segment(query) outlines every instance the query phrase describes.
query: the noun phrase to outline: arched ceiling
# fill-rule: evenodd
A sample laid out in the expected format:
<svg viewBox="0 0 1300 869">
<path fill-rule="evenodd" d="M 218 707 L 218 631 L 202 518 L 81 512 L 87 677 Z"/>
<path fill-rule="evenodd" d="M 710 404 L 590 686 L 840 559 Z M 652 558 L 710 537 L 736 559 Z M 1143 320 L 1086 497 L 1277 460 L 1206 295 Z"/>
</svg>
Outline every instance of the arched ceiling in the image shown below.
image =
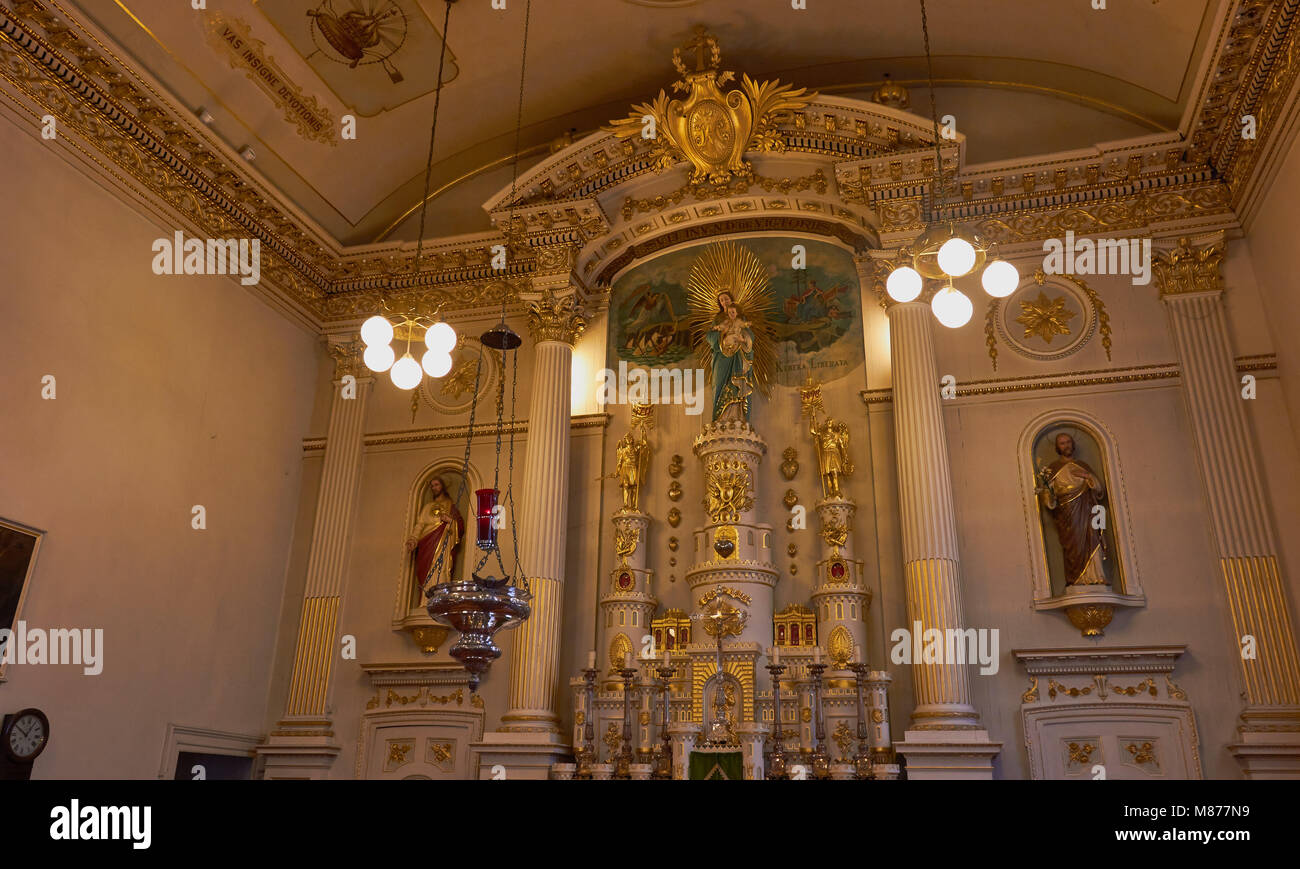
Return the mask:
<svg viewBox="0 0 1300 869">
<path fill-rule="evenodd" d="M 442 0 L 208 0 L 204 11 L 170 0 L 61 0 L 80 20 L 91 19 L 115 47 L 191 109 L 207 109 L 214 132 L 234 149 L 251 147 L 256 171 L 337 239 L 349 244 L 414 235 L 413 220 L 401 221 L 421 199 L 443 8 Z M 968 159 L 979 162 L 1090 146 L 1100 141 L 1178 128 L 1196 92 L 1213 30 L 1226 14 L 1227 0 L 1111 0 L 1099 11 L 1087 0 L 928 0 L 939 114 L 952 113 L 968 139 Z M 808 0 L 804 11 L 777 0 L 761 3 L 732 0 L 536 0 L 532 5 L 519 146 L 525 166 L 548 153 L 547 144 L 570 129 L 583 136 L 674 82 L 672 52 L 702 23 L 720 40 L 724 68 L 844 96 L 866 96 L 886 74 L 912 88 L 912 111 L 929 115 L 918 0 Z M 461 0 L 452 7 L 448 45 L 454 60 L 442 96 L 434 161 L 432 233 L 475 231 L 486 226 L 473 201 L 509 182 L 515 148 L 525 1 L 507 0 L 505 10 L 494 10 L 489 0 Z M 353 69 L 322 52 L 311 12 L 387 11 L 399 8 L 406 40 L 384 63 L 365 63 Z M 357 139 L 329 143 L 292 120 L 283 94 L 294 93 L 337 125 L 344 114 L 357 115 Z M 247 51 L 269 62 L 274 86 L 255 80 Z M 221 33 L 242 33 L 236 49 Z"/>
</svg>

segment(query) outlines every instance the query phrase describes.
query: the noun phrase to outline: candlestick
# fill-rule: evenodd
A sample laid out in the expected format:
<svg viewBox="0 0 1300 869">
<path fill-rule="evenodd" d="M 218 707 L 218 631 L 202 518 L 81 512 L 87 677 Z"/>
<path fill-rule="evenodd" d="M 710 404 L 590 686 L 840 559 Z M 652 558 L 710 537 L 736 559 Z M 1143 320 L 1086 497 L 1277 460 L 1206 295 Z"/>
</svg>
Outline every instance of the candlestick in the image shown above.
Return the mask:
<svg viewBox="0 0 1300 869">
<path fill-rule="evenodd" d="M 773 740 L 771 756 L 767 771 L 767 778 L 778 780 L 788 778 L 787 762 L 782 733 L 781 698 L 780 676 L 787 669 L 774 661 L 766 667 L 771 675 L 773 691 Z M 779 654 L 778 647 L 773 648 L 774 657 Z"/>
</svg>

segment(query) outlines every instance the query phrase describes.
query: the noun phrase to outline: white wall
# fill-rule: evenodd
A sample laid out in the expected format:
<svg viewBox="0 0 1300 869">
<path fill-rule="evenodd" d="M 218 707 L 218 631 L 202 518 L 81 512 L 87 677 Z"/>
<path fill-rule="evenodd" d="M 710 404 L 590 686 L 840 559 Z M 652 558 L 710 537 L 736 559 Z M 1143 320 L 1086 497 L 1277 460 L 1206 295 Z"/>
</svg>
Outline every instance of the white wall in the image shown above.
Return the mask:
<svg viewBox="0 0 1300 869">
<path fill-rule="evenodd" d="M 80 174 L 43 142 L 6 120 L 0 121 L 0 150 L 6 161 L 5 272 L 0 309 L 0 515 L 47 531 L 21 617 L 29 626 L 104 629 L 103 673 L 86 677 L 77 666 L 10 666 L 0 687 L 0 711 L 40 706 L 51 719 L 51 740 L 33 773 L 42 778 L 145 778 L 158 775 L 167 723 L 260 735 L 262 731 L 283 587 L 302 470 L 301 439 L 308 425 L 320 351 L 316 338 L 290 323 L 230 277 L 154 276 L 150 244 L 176 228 L 154 223 Z M 206 506 L 208 530 L 191 529 L 191 507 Z M 57 377 L 57 399 L 41 400 L 41 377 Z"/>
</svg>

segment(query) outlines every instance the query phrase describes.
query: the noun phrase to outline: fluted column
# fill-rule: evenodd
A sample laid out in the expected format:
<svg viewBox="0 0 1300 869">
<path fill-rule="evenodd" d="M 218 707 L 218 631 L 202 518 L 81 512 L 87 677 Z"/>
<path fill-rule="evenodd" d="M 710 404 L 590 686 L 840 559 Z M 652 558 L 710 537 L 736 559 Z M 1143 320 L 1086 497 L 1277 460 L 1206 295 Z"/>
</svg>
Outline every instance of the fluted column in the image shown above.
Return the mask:
<svg viewBox="0 0 1300 869">
<path fill-rule="evenodd" d="M 558 676 L 563 598 L 569 478 L 572 355 L 574 342 L 585 328 L 586 319 L 573 294 L 561 298 L 549 293 L 529 306 L 529 327 L 534 341 L 533 374 L 523 486 L 520 501 L 519 531 L 520 565 L 529 578 L 533 596 L 531 616 L 521 624 L 514 639 L 509 689 L 509 709 L 502 719 L 502 731 L 559 733 Z"/>
<path fill-rule="evenodd" d="M 336 363 L 330 416 L 293 664 L 283 717 L 259 752 L 266 756 L 267 778 L 323 777 L 340 749 L 333 741 L 332 722 L 327 713 L 332 665 L 338 653 L 337 622 L 351 537 L 351 526 L 362 459 L 362 437 L 366 405 L 373 381 L 360 361 L 361 346 L 359 341 L 332 339 L 328 348 Z"/>
<path fill-rule="evenodd" d="M 1219 269 L 1226 248 L 1219 238 L 1199 249 L 1184 237 L 1172 251 L 1157 255 L 1156 274 L 1179 359 L 1184 397 L 1193 433 L 1232 624 L 1232 657 L 1238 661 L 1245 707 L 1242 712 L 1241 743 L 1230 747 L 1249 777 L 1300 776 L 1300 654 L 1285 585 L 1280 572 L 1275 534 L 1268 512 L 1260 462 L 1252 442 L 1226 322 Z"/>
<path fill-rule="evenodd" d="M 942 632 L 964 629 L 959 572 L 959 558 L 949 465 L 932 334 L 933 314 L 927 305 L 915 302 L 890 306 L 889 311 L 895 441 L 899 478 L 902 543 L 910 631 L 936 629 Z M 963 664 L 941 662 L 929 664 L 913 661 L 914 688 L 917 705 L 912 717 L 915 729 L 970 729 L 978 727 L 979 715 L 971 703 L 968 668 Z"/>
<path fill-rule="evenodd" d="M 939 630 L 945 653 L 952 652 L 948 639 L 964 629 L 956 524 L 940 393 L 940 377 L 934 355 L 931 309 L 926 304 L 915 302 L 889 306 L 893 408 L 909 636 L 914 646 L 927 638 L 926 631 Z M 989 741 L 971 701 L 968 666 L 946 653 L 933 663 L 913 659 L 911 668 L 916 705 L 909 730 L 895 748 L 907 757 L 909 779 L 992 778 L 992 760 L 1002 744 Z"/>
</svg>

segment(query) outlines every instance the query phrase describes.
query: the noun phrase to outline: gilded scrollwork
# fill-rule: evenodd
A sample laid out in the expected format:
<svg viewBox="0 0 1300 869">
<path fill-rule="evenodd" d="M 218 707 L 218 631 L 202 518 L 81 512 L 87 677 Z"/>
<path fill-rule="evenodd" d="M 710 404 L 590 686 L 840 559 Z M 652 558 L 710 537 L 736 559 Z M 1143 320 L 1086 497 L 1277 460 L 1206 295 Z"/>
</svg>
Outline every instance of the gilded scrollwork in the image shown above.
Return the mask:
<svg viewBox="0 0 1300 869">
<path fill-rule="evenodd" d="M 783 151 L 787 145 L 775 126 L 779 115 L 806 107 L 816 95 L 773 81 L 760 83 L 742 74 L 740 89 L 723 93 L 720 88 L 735 77 L 733 72 L 720 70 L 720 49 L 717 40 L 702 27 L 696 27 L 692 40 L 674 51 L 673 64 L 682 77 L 673 88 L 688 93 L 686 100 L 670 99 L 663 89 L 652 102 L 633 105 L 628 117 L 612 121 L 606 129 L 622 140 L 649 142 L 653 168 L 658 172 L 672 168 L 679 160 L 691 163 L 691 182 L 725 182 L 736 176 L 747 177 L 754 171 L 744 155 L 749 151 Z M 681 57 L 682 48 L 695 54 L 694 70 L 688 69 Z"/>
<path fill-rule="evenodd" d="M 527 301 L 528 325 L 535 342 L 556 341 L 573 345 L 585 330 L 588 323 L 587 313 L 574 291 L 560 296 L 548 289 L 542 292 L 541 297 Z"/>
<path fill-rule="evenodd" d="M 751 471 L 742 460 L 718 458 L 710 461 L 706 468 L 706 492 L 705 503 L 707 515 L 715 522 L 737 522 L 741 514 L 751 509 L 754 503 L 752 495 L 753 480 Z"/>
</svg>

